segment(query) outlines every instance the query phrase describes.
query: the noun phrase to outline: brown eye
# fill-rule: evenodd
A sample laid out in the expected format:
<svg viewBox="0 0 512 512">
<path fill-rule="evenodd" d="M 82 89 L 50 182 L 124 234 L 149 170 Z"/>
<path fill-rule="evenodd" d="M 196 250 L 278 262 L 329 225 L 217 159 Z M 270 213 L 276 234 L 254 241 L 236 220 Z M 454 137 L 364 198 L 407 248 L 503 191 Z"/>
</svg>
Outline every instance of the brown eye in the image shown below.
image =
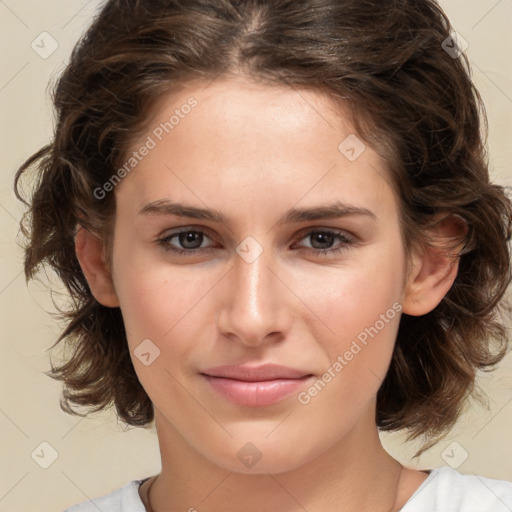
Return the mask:
<svg viewBox="0 0 512 512">
<path fill-rule="evenodd" d="M 191 249 L 195 249 L 200 247 L 202 243 L 203 239 L 203 233 L 196 231 L 189 231 L 185 232 L 182 232 L 177 235 L 179 242 L 183 248 Z"/>
<path fill-rule="evenodd" d="M 300 241 L 309 240 L 309 246 L 306 242 L 306 250 L 318 254 L 336 254 L 348 248 L 355 243 L 355 239 L 344 232 L 342 232 L 324 229 L 316 229 L 308 232 Z"/>
<path fill-rule="evenodd" d="M 204 251 L 209 249 L 212 247 L 203 245 L 205 239 L 210 239 L 203 231 L 194 229 L 187 229 L 180 231 L 167 234 L 157 240 L 157 243 L 167 251 L 179 254 L 190 255 L 196 254 L 199 250 Z"/>
<path fill-rule="evenodd" d="M 312 247 L 316 249 L 326 249 L 331 248 L 333 243 L 335 239 L 335 235 L 331 232 L 327 232 L 317 231 L 318 232 L 313 232 L 309 235 L 311 242 Z"/>
</svg>

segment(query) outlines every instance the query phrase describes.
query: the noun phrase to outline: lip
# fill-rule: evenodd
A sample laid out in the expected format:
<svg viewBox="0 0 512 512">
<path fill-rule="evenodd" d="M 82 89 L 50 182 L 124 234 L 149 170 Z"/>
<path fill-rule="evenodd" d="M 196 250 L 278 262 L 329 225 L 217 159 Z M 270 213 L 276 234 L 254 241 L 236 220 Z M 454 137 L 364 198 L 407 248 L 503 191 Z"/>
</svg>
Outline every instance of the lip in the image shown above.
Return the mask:
<svg viewBox="0 0 512 512">
<path fill-rule="evenodd" d="M 313 375 L 304 371 L 280 365 L 267 364 L 259 366 L 227 365 L 210 368 L 200 373 L 214 390 L 235 404 L 252 407 L 259 407 L 266 406 L 276 403 L 297 392 Z"/>
</svg>

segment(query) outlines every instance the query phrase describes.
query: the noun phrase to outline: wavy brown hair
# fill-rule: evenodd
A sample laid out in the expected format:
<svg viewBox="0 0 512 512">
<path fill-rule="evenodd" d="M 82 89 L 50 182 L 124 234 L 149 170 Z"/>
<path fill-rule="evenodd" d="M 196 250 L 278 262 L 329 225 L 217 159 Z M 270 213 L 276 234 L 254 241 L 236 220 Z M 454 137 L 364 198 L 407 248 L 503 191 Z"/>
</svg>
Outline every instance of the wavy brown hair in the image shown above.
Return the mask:
<svg viewBox="0 0 512 512">
<path fill-rule="evenodd" d="M 483 399 L 475 379 L 479 370 L 491 370 L 505 355 L 509 347 L 502 312 L 507 310 L 502 299 L 511 278 L 510 249 L 512 206 L 504 188 L 490 182 L 485 147 L 486 118 L 480 97 L 472 82 L 468 59 L 444 50 L 454 46 L 448 19 L 434 0 L 107 0 L 88 30 L 76 45 L 67 66 L 52 89 L 57 123 L 52 141 L 21 164 L 16 176 L 15 192 L 29 207 L 21 226 L 26 238 L 25 274 L 29 280 L 44 263 L 54 268 L 73 299 L 64 315 L 68 325 L 56 343 L 63 342 L 73 352 L 66 362 L 46 373 L 65 384 L 60 408 L 77 415 L 71 404 L 87 407 L 90 413 L 114 404 L 119 417 L 130 426 L 147 426 L 154 418 L 153 406 L 136 375 L 131 359 L 120 309 L 104 307 L 94 299 L 75 255 L 74 232 L 78 223 L 110 240 L 115 212 L 114 192 L 100 199 L 93 193 L 112 177 L 125 158 L 127 148 L 144 127 L 150 107 L 159 97 L 194 80 L 208 81 L 240 73 L 258 82 L 324 91 L 350 108 L 358 135 L 375 148 L 388 163 L 400 201 L 405 245 L 409 250 L 413 242 L 436 243 L 426 236 L 435 216 L 455 214 L 469 225 L 455 282 L 441 303 L 431 313 L 418 317 L 403 315 L 389 371 L 377 395 L 376 423 L 384 431 L 406 429 L 411 440 L 423 435 L 427 441 L 418 454 L 431 446 L 453 426 L 470 394 Z M 20 178 L 30 173 L 34 178 L 31 197 L 22 199 Z"/>
</svg>

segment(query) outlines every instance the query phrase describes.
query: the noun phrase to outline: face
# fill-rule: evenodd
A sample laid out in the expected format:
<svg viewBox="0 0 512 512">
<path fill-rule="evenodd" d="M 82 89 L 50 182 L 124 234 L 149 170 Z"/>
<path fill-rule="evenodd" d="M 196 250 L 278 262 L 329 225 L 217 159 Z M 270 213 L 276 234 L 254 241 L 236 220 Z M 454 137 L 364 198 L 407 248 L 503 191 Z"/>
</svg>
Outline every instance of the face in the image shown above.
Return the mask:
<svg viewBox="0 0 512 512">
<path fill-rule="evenodd" d="M 113 281 L 125 323 L 134 369 L 154 405 L 159 427 L 213 463 L 236 472 L 281 472 L 297 467 L 344 442 L 357 427 L 374 426 L 375 398 L 389 365 L 396 336 L 405 286 L 405 255 L 399 220 L 399 207 L 386 167 L 378 155 L 355 136 L 345 113 L 327 97 L 318 92 L 255 84 L 240 78 L 190 86 L 159 101 L 144 135 L 131 147 L 137 154 L 126 176 L 115 188 L 117 207 L 113 247 Z"/>
</svg>

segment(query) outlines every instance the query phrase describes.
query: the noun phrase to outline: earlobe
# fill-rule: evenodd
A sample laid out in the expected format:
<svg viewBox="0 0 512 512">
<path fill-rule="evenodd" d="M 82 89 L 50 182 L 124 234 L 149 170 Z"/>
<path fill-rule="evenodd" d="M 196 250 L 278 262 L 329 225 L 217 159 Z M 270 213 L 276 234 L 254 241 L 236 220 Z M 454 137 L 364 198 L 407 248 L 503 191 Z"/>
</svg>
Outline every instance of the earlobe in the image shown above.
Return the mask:
<svg viewBox="0 0 512 512">
<path fill-rule="evenodd" d="M 92 294 L 100 304 L 109 307 L 116 307 L 120 305 L 117 297 L 112 279 L 104 259 L 104 244 L 102 239 L 82 226 L 80 226 L 75 236 L 75 249 L 78 260 L 88 283 Z"/>
<path fill-rule="evenodd" d="M 421 316 L 433 310 L 441 301 L 448 292 L 455 280 L 458 272 L 460 251 L 463 247 L 463 242 L 468 230 L 467 224 L 459 217 L 453 215 L 439 220 L 429 232 L 432 244 L 425 244 L 414 252 L 411 271 L 408 277 L 402 304 L 404 313 L 414 316 Z"/>
</svg>

